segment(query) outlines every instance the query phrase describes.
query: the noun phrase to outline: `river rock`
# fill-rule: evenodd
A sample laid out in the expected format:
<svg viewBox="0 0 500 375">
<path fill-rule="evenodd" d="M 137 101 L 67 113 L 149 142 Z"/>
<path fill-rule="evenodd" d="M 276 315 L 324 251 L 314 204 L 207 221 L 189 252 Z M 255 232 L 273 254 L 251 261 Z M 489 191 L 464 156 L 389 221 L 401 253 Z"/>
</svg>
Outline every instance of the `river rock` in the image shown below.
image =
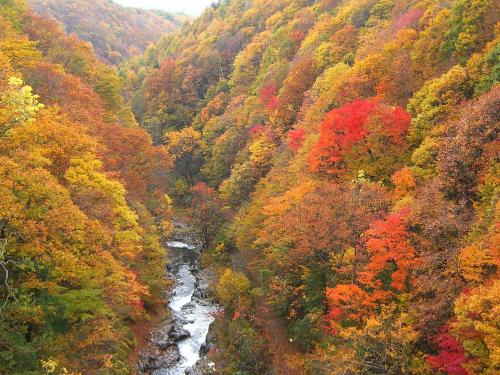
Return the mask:
<svg viewBox="0 0 500 375">
<path fill-rule="evenodd" d="M 209 330 L 206 337 L 205 343 L 202 344 L 200 350 L 200 355 L 202 358 L 213 348 L 214 348 L 216 340 L 216 336 L 214 330 L 214 324 L 210 324 Z"/>
<path fill-rule="evenodd" d="M 194 229 L 194 228 L 177 218 L 173 218 L 171 221 L 174 227 L 174 232 L 170 235 L 169 240 L 183 242 L 195 246 L 196 250 L 201 250 L 203 246 L 203 242 L 202 242 L 198 233 Z"/>
<path fill-rule="evenodd" d="M 171 330 L 175 328 L 177 324 L 174 320 L 170 320 L 165 321 L 152 332 L 150 342 L 154 345 L 158 346 L 161 350 L 165 350 L 169 347 L 175 344 L 176 341 L 171 338 L 169 334 Z"/>
<path fill-rule="evenodd" d="M 168 336 L 176 342 L 177 342 L 190 337 L 191 336 L 190 332 L 183 328 L 178 326 L 172 326 L 168 334 Z"/>
<path fill-rule="evenodd" d="M 206 358 L 202 358 L 191 368 L 186 370 L 185 373 L 187 375 L 209 375 L 214 374 L 216 373 L 215 368 L 215 364 L 207 359 Z"/>
<path fill-rule="evenodd" d="M 191 301 L 180 308 L 185 312 L 191 313 L 195 308 L 196 307 L 193 301 Z"/>
<path fill-rule="evenodd" d="M 166 340 L 162 340 L 158 342 L 157 341 L 157 345 L 160 350 L 166 350 L 172 346 L 176 345 L 175 344 L 171 339 L 164 339 Z"/>
<path fill-rule="evenodd" d="M 139 354 L 139 359 L 137 365 L 138 374 L 148 374 L 152 371 L 162 368 L 168 368 L 173 366 L 177 364 L 180 360 L 180 355 L 178 347 L 175 345 L 171 345 L 166 350 L 162 350 L 157 346 L 151 346 L 143 350 Z"/>
<path fill-rule="evenodd" d="M 170 346 L 169 348 L 165 350 L 160 352 L 160 354 L 156 359 L 154 362 L 155 368 L 166 368 L 171 367 L 178 363 L 180 359 L 180 355 L 179 350 L 177 346 Z"/>
</svg>

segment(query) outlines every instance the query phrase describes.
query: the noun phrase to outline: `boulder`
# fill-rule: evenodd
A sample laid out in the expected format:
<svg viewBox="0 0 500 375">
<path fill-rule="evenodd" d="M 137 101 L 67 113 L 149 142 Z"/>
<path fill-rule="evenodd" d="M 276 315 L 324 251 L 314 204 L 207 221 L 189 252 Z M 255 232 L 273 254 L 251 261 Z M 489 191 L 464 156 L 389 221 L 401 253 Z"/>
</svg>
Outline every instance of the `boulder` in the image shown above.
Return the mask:
<svg viewBox="0 0 500 375">
<path fill-rule="evenodd" d="M 172 339 L 176 342 L 177 342 L 190 337 L 191 336 L 190 332 L 183 328 L 178 326 L 172 326 L 168 334 L 168 337 Z"/>
<path fill-rule="evenodd" d="M 178 347 L 175 345 L 170 345 L 166 350 L 162 350 L 157 346 L 151 346 L 143 350 L 139 354 L 139 359 L 137 363 L 137 370 L 139 375 L 144 374 L 148 374 L 152 371 L 163 368 L 169 368 L 175 366 L 180 360 L 180 355 Z"/>
</svg>

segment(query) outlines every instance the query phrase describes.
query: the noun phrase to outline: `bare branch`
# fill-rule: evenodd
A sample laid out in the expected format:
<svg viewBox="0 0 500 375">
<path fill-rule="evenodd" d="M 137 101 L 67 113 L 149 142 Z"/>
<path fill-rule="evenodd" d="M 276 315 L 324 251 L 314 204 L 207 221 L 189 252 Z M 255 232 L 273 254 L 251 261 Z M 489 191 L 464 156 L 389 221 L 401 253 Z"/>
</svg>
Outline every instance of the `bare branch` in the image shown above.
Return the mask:
<svg viewBox="0 0 500 375">
<path fill-rule="evenodd" d="M 5 274 L 3 282 L 7 292 L 7 295 L 3 303 L 0 307 L 0 318 L 3 318 L 2 312 L 7 305 L 10 299 L 13 299 L 17 304 L 18 301 L 11 286 L 9 282 L 9 270 L 7 266 L 10 264 L 17 264 L 11 259 L 5 260 L 5 254 L 7 243 L 7 239 L 0 239 L 0 268 L 3 269 L 4 274 Z"/>
</svg>

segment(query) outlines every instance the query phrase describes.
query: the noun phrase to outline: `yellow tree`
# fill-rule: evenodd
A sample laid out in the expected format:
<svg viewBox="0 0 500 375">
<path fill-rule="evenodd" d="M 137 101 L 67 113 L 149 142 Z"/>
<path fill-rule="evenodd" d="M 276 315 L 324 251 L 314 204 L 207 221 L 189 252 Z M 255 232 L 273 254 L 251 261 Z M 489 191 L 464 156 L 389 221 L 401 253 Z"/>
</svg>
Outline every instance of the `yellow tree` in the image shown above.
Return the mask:
<svg viewBox="0 0 500 375">
<path fill-rule="evenodd" d="M 203 161 L 201 137 L 200 133 L 191 128 L 186 128 L 179 131 L 166 132 L 165 136 L 166 140 L 166 149 L 168 153 L 173 161 L 175 172 L 185 180 L 189 187 L 193 186 L 199 169 Z"/>
<path fill-rule="evenodd" d="M 250 280 L 243 274 L 235 272 L 228 267 L 221 276 L 217 285 L 216 291 L 220 301 L 232 311 L 244 310 L 249 306 L 250 300 L 249 296 L 250 288 Z"/>
</svg>

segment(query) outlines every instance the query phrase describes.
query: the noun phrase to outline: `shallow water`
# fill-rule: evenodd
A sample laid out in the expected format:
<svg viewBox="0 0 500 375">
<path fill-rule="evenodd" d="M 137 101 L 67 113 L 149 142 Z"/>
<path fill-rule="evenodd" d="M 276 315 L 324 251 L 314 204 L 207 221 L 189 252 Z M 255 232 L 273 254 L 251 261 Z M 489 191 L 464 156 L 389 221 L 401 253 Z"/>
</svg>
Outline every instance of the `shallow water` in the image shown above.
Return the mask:
<svg viewBox="0 0 500 375">
<path fill-rule="evenodd" d="M 183 249 L 194 250 L 196 247 L 193 245 L 187 244 L 183 242 L 179 241 L 170 241 L 166 242 L 166 244 L 169 248 L 174 249 Z"/>
<path fill-rule="evenodd" d="M 171 310 L 174 317 L 181 323 L 182 327 L 190 332 L 191 337 L 181 340 L 178 344 L 181 357 L 181 361 L 174 367 L 157 370 L 152 374 L 157 375 L 184 375 L 186 370 L 193 366 L 200 358 L 199 352 L 202 345 L 205 343 L 209 328 L 214 319 L 213 316 L 216 310 L 215 306 L 207 301 L 199 300 L 193 297 L 195 287 L 196 277 L 193 272 L 193 266 L 200 253 L 193 246 L 179 241 L 172 241 L 167 243 L 172 261 L 175 284 L 171 298 L 168 305 Z"/>
</svg>

